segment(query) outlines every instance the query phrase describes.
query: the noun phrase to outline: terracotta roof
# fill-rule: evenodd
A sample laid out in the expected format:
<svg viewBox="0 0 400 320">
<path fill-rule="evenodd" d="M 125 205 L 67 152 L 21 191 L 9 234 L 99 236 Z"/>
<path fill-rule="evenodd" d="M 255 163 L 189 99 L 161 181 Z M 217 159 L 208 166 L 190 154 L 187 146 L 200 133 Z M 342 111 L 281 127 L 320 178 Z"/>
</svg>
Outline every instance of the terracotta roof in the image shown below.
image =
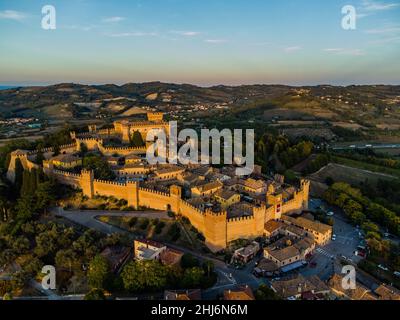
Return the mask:
<svg viewBox="0 0 400 320">
<path fill-rule="evenodd" d="M 184 254 L 183 252 L 169 248 L 168 248 L 160 254 L 160 259 L 161 263 L 167 266 L 175 265 L 179 263 L 181 259 Z"/>
<path fill-rule="evenodd" d="M 338 274 L 334 274 L 330 279 L 328 282 L 328 284 L 333 291 L 351 300 L 370 300 L 373 298 L 371 295 L 369 290 L 365 287 L 359 283 L 356 283 L 356 288 L 355 290 L 349 289 L 345 290 L 342 286 L 342 282 L 343 276 Z"/>
<path fill-rule="evenodd" d="M 283 220 L 284 219 L 292 223 L 305 229 L 312 230 L 323 234 L 332 230 L 332 227 L 326 224 L 324 224 L 318 221 L 313 221 L 301 217 L 295 218 L 287 216 L 283 216 Z"/>
<path fill-rule="evenodd" d="M 267 251 L 269 255 L 270 255 L 277 260 L 282 262 L 283 261 L 293 258 L 299 255 L 300 255 L 300 251 L 294 246 L 290 246 L 279 250 L 273 250 L 269 248 L 266 248 Z"/>
<path fill-rule="evenodd" d="M 169 291 L 165 291 L 164 296 L 165 300 L 201 300 L 201 290 L 199 289 L 193 289 L 189 290 Z"/>
<path fill-rule="evenodd" d="M 228 190 L 227 190 L 221 189 L 223 190 L 220 190 L 214 195 L 225 200 L 228 200 L 232 198 L 233 196 L 238 195 L 238 194 L 232 191 Z"/>
<path fill-rule="evenodd" d="M 224 300 L 237 300 L 242 301 L 251 300 L 255 300 L 254 294 L 253 293 L 250 287 L 246 286 L 241 286 L 236 289 L 232 290 L 225 290 L 224 293 Z"/>
<path fill-rule="evenodd" d="M 196 188 L 201 192 L 205 192 L 213 190 L 218 188 L 222 188 L 223 184 L 219 181 L 215 181 L 206 183 L 193 187 Z"/>
<path fill-rule="evenodd" d="M 264 224 L 264 230 L 269 232 L 271 233 L 283 227 L 285 224 L 279 221 L 274 220 L 270 220 Z"/>
<path fill-rule="evenodd" d="M 400 292 L 399 290 L 395 288 L 385 284 L 381 284 L 374 292 L 378 295 L 380 301 L 381 300 L 400 300 Z"/>
<path fill-rule="evenodd" d="M 277 294 L 283 298 L 288 298 L 301 295 L 304 293 L 311 292 L 315 294 L 320 293 L 324 293 L 329 291 L 329 287 L 316 276 L 306 278 L 300 274 L 295 277 L 285 279 L 277 281 L 272 281 L 271 284 L 273 290 L 277 292 Z"/>
</svg>

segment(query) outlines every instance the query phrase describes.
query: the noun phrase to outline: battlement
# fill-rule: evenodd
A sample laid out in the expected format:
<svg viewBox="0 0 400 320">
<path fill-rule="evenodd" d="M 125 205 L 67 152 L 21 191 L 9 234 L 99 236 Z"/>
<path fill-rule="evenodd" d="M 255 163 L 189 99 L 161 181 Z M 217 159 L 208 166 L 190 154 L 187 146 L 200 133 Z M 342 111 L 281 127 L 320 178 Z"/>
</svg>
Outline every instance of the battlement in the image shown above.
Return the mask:
<svg viewBox="0 0 400 320">
<path fill-rule="evenodd" d="M 67 177 L 71 177 L 80 178 L 83 176 L 80 174 L 78 174 L 65 171 L 55 169 L 51 172 L 56 175 L 61 175 Z"/>
<path fill-rule="evenodd" d="M 244 221 L 255 220 L 255 216 L 253 215 L 249 215 L 251 216 L 244 216 L 240 217 L 228 218 L 227 221 L 228 223 L 233 222 L 240 222 Z"/>
<path fill-rule="evenodd" d="M 104 180 L 94 179 L 94 182 L 97 183 L 101 183 L 109 185 L 118 186 L 126 186 L 126 183 L 122 183 L 108 180 Z"/>
<path fill-rule="evenodd" d="M 151 193 L 158 195 L 164 196 L 166 197 L 170 197 L 171 195 L 169 193 L 156 190 L 148 188 L 141 187 L 140 186 L 139 191 Z"/>
</svg>

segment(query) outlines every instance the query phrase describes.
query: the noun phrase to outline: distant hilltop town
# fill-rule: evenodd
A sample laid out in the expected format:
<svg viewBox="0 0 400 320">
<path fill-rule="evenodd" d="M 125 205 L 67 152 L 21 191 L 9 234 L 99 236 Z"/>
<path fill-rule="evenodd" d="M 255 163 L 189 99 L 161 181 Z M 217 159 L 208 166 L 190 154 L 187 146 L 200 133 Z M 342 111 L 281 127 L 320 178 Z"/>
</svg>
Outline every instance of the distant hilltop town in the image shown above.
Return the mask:
<svg viewBox="0 0 400 320">
<path fill-rule="evenodd" d="M 145 208 L 171 212 L 187 218 L 190 222 L 205 238 L 205 243 L 215 253 L 227 247 L 230 242 L 241 238 L 250 239 L 265 236 L 265 226 L 269 221 L 281 219 L 289 213 L 300 212 L 308 208 L 310 182 L 302 179 L 298 188 L 285 184 L 283 176 L 277 175 L 273 178 L 264 178 L 259 168 L 250 177 L 237 177 L 233 166 L 227 166 L 220 169 L 202 165 L 175 165 L 167 164 L 149 165 L 146 160 L 146 146 L 134 147 L 127 145 L 134 133 L 139 132 L 144 139 L 150 129 L 161 129 L 169 133 L 169 123 L 164 121 L 162 113 L 147 113 L 147 121 L 136 121 L 124 120 L 114 122 L 113 128 L 101 129 L 91 125 L 88 133 L 79 134 L 75 132 L 70 133 L 74 143 L 61 147 L 57 156 L 52 148 L 41 150 L 44 156 L 43 169 L 45 174 L 54 178 L 60 183 L 82 190 L 83 194 L 91 199 L 98 195 L 127 200 L 129 206 L 137 210 Z M 113 181 L 96 179 L 93 171 L 82 169 L 83 160 L 81 154 L 82 148 L 100 155 L 110 166 L 116 177 Z M 40 167 L 35 161 L 38 151 L 17 150 L 12 153 L 7 175 L 10 181 L 15 181 L 15 161 L 19 158 L 24 169 L 29 170 Z M 111 145 L 107 143 L 111 139 L 120 143 Z"/>
</svg>

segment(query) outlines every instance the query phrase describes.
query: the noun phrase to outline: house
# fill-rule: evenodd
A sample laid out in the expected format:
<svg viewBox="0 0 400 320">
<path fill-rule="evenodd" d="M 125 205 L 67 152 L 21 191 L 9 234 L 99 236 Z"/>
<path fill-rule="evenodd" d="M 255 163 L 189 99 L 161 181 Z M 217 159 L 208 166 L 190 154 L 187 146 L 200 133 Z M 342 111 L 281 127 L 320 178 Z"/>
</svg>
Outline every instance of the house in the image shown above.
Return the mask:
<svg viewBox="0 0 400 320">
<path fill-rule="evenodd" d="M 178 301 L 176 300 L 187 301 L 198 301 L 202 299 L 201 294 L 201 290 L 199 289 L 193 289 L 189 290 L 179 290 L 171 291 L 169 290 L 164 292 L 164 299 L 167 300 L 171 300 Z"/>
<path fill-rule="evenodd" d="M 329 287 L 317 276 L 313 276 L 306 278 L 300 274 L 285 279 L 279 280 L 272 280 L 271 285 L 272 290 L 276 292 L 281 298 L 288 300 L 298 300 L 303 299 L 307 300 L 312 299 L 323 299 L 324 296 L 330 293 Z"/>
<path fill-rule="evenodd" d="M 347 300 L 375 300 L 377 299 L 370 290 L 358 282 L 356 282 L 356 289 L 344 289 L 342 283 L 343 279 L 343 275 L 338 274 L 334 274 L 328 281 L 328 285 L 331 289 L 334 294 L 338 297 Z"/>
<path fill-rule="evenodd" d="M 173 166 L 169 167 L 160 169 L 157 169 L 155 173 L 156 177 L 156 180 L 170 180 L 177 179 L 179 175 L 181 175 L 185 170 L 185 168 L 177 166 Z"/>
<path fill-rule="evenodd" d="M 325 245 L 329 243 L 332 237 L 332 230 L 333 230 L 332 226 L 327 225 L 322 223 L 318 221 L 314 221 L 301 217 L 295 218 L 288 216 L 283 216 L 282 218 L 285 223 L 289 224 L 294 225 L 301 228 L 309 233 L 313 236 L 316 243 L 321 246 Z"/>
<path fill-rule="evenodd" d="M 72 169 L 79 166 L 82 166 L 82 159 L 74 155 L 70 154 L 61 154 L 52 158 L 51 157 L 52 164 L 56 167 L 62 168 L 65 169 Z"/>
<path fill-rule="evenodd" d="M 121 158 L 117 156 L 110 156 L 106 157 L 106 159 L 107 163 L 111 166 L 118 166 L 121 162 Z"/>
<path fill-rule="evenodd" d="M 385 284 L 381 284 L 378 288 L 374 290 L 374 292 L 377 296 L 379 300 L 400 300 L 400 291 L 397 289 L 391 286 Z"/>
<path fill-rule="evenodd" d="M 231 301 L 246 301 L 255 300 L 254 294 L 253 293 L 251 289 L 248 285 L 244 286 L 240 286 L 237 288 L 232 290 L 232 289 L 224 291 L 224 300 Z"/>
<path fill-rule="evenodd" d="M 112 272 L 117 273 L 124 264 L 128 259 L 129 258 L 131 253 L 131 249 L 129 247 L 117 246 L 109 246 L 111 247 L 107 247 L 99 254 L 103 257 L 107 259 L 111 268 Z"/>
<path fill-rule="evenodd" d="M 160 261 L 163 265 L 177 267 L 175 266 L 179 266 L 182 258 L 184 254 L 183 252 L 169 248 L 168 248 L 160 253 Z"/>
<path fill-rule="evenodd" d="M 267 238 L 272 238 L 280 234 L 281 229 L 286 225 L 282 222 L 275 220 L 270 220 L 264 224 L 264 236 Z"/>
<path fill-rule="evenodd" d="M 234 252 L 233 259 L 240 262 L 247 263 L 251 260 L 256 256 L 260 249 L 260 247 L 259 243 L 254 241 L 249 245 L 245 247 L 239 249 Z"/>
<path fill-rule="evenodd" d="M 150 240 L 135 240 L 134 243 L 134 255 L 135 259 L 139 261 L 146 260 L 160 260 L 161 254 L 168 248 L 164 245 Z"/>
<path fill-rule="evenodd" d="M 137 164 L 142 162 L 142 161 L 141 157 L 138 156 L 134 154 L 130 154 L 130 155 L 125 156 L 125 164 Z"/>
<path fill-rule="evenodd" d="M 299 250 L 294 246 L 289 246 L 282 249 L 276 249 L 270 248 L 268 247 L 264 249 L 264 256 L 265 258 L 270 260 L 277 264 L 278 267 L 281 268 L 287 265 L 289 265 L 295 262 L 302 260 L 302 256 Z"/>
<path fill-rule="evenodd" d="M 239 203 L 241 199 L 240 194 L 233 192 L 233 191 L 221 189 L 214 194 L 215 199 L 221 204 L 221 209 L 225 209 L 232 205 L 236 203 Z"/>
<path fill-rule="evenodd" d="M 258 263 L 255 269 L 254 268 L 254 272 L 257 276 L 270 277 L 279 274 L 279 269 L 278 265 L 274 262 L 270 260 L 263 258 Z"/>
<path fill-rule="evenodd" d="M 196 197 L 209 196 L 216 193 L 217 192 L 222 189 L 223 185 L 220 181 L 214 181 L 212 182 L 208 182 L 200 184 L 191 188 L 191 190 L 192 196 Z"/>
<path fill-rule="evenodd" d="M 262 180 L 256 180 L 251 178 L 247 178 L 249 179 L 243 180 L 240 183 L 240 188 L 244 191 L 250 193 L 257 194 L 261 194 L 266 193 L 267 189 L 267 184 Z"/>
</svg>

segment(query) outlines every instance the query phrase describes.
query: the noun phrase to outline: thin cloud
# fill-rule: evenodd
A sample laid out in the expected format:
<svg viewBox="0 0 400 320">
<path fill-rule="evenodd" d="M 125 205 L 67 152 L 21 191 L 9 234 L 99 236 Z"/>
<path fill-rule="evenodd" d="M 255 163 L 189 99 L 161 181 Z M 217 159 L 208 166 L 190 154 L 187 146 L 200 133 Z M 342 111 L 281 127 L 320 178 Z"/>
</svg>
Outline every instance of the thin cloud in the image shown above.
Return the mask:
<svg viewBox="0 0 400 320">
<path fill-rule="evenodd" d="M 177 31 L 173 30 L 172 32 L 171 30 L 171 33 L 187 37 L 192 37 L 196 36 L 201 35 L 201 32 L 193 31 Z"/>
<path fill-rule="evenodd" d="M 329 53 L 342 55 L 361 56 L 365 55 L 365 53 L 363 50 L 359 49 L 354 49 L 336 48 L 325 48 L 327 49 L 323 49 L 323 51 Z"/>
<path fill-rule="evenodd" d="M 204 40 L 204 42 L 212 44 L 218 44 L 227 43 L 228 41 L 224 39 L 208 39 Z"/>
<path fill-rule="evenodd" d="M 112 17 L 104 18 L 102 21 L 106 23 L 116 23 L 126 20 L 126 19 L 127 18 L 118 16 L 114 16 Z"/>
<path fill-rule="evenodd" d="M 400 33 L 400 27 L 387 27 L 389 28 L 372 29 L 366 30 L 366 33 L 369 34 L 395 34 Z"/>
<path fill-rule="evenodd" d="M 3 10 L 5 11 L 0 11 L 0 19 L 4 19 L 17 21 L 21 21 L 25 19 L 26 18 L 26 14 L 22 12 L 11 10 Z"/>
<path fill-rule="evenodd" d="M 159 34 L 152 32 L 125 32 L 121 33 L 112 33 L 106 34 L 106 36 L 113 37 L 141 37 L 152 36 L 156 36 Z"/>
<path fill-rule="evenodd" d="M 400 5 L 399 3 L 389 3 L 379 2 L 368 0 L 363 0 L 362 5 L 362 9 L 364 9 L 366 11 L 381 11 L 390 10 L 399 7 Z"/>
<path fill-rule="evenodd" d="M 298 51 L 302 49 L 300 46 L 290 46 L 292 47 L 288 47 L 284 48 L 284 50 L 286 53 L 290 53 Z"/>
</svg>

